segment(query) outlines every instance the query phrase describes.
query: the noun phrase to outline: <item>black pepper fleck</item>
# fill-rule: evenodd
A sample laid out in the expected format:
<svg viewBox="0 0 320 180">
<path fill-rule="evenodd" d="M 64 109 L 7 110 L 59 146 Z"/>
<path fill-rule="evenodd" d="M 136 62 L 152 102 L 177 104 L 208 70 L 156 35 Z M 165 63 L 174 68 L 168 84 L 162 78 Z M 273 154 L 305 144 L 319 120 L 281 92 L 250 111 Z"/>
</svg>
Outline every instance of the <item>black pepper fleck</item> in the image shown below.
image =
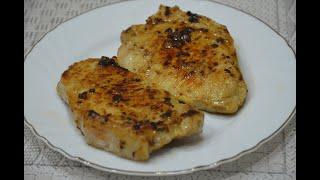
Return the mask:
<svg viewBox="0 0 320 180">
<path fill-rule="evenodd" d="M 88 112 L 88 116 L 91 118 L 95 118 L 101 115 L 98 114 L 98 113 L 93 110 L 89 110 Z"/>
<path fill-rule="evenodd" d="M 140 130 L 141 128 L 141 124 L 139 122 L 135 124 L 134 123 L 133 128 L 135 130 Z"/>
<path fill-rule="evenodd" d="M 157 129 L 157 123 L 153 122 L 150 123 L 152 129 L 155 130 Z"/>
<path fill-rule="evenodd" d="M 166 33 L 170 34 L 174 31 L 170 28 L 167 28 L 165 31 Z"/>
<path fill-rule="evenodd" d="M 118 95 L 114 95 L 112 98 L 112 100 L 114 103 L 118 103 L 122 100 L 122 96 L 117 94 Z"/>
<path fill-rule="evenodd" d="M 212 44 L 211 46 L 212 48 L 216 48 L 220 46 L 217 44 Z"/>
<path fill-rule="evenodd" d="M 189 16 L 189 20 L 188 18 L 189 22 L 194 23 L 198 23 L 199 21 L 199 16 L 196 14 L 189 11 L 188 10 L 187 15 Z"/>
<path fill-rule="evenodd" d="M 111 114 L 108 114 L 104 116 L 103 119 L 104 122 L 108 122 L 109 120 L 109 116 L 110 118 Z"/>
<path fill-rule="evenodd" d="M 233 75 L 229 69 L 224 69 L 224 71 L 232 76 L 233 76 Z"/>
<path fill-rule="evenodd" d="M 87 99 L 87 92 L 86 91 L 81 93 L 78 95 L 79 100 L 80 99 Z"/>
<path fill-rule="evenodd" d="M 120 145 L 120 149 L 123 149 L 126 143 L 125 141 L 120 140 L 119 147 Z"/>
<path fill-rule="evenodd" d="M 164 99 L 164 103 L 170 106 L 174 106 L 171 104 L 171 98 L 167 97 L 165 98 Z"/>
<path fill-rule="evenodd" d="M 166 111 L 165 113 L 161 114 L 161 116 L 159 117 L 163 118 L 167 118 L 171 117 L 172 113 L 172 111 L 170 110 Z"/>
<path fill-rule="evenodd" d="M 136 82 L 141 82 L 141 79 L 137 78 L 133 80 Z"/>
<path fill-rule="evenodd" d="M 220 37 L 216 39 L 216 42 L 220 44 L 224 44 L 225 42 L 226 41 L 222 38 Z"/>
<path fill-rule="evenodd" d="M 224 69 L 225 72 L 230 73 L 232 72 L 228 69 Z"/>
<path fill-rule="evenodd" d="M 170 8 L 171 7 L 166 6 L 165 9 L 165 16 L 170 16 L 171 15 Z"/>
<path fill-rule="evenodd" d="M 183 46 L 188 42 L 191 42 L 191 32 L 195 31 L 194 30 L 194 29 L 190 27 L 186 27 L 180 30 L 176 29 L 173 33 L 171 28 L 166 30 L 167 34 L 168 32 L 167 39 L 164 43 L 164 47 L 167 48 L 179 48 Z"/>
<path fill-rule="evenodd" d="M 98 64 L 101 66 L 103 66 L 103 67 L 111 65 L 112 66 L 118 66 L 118 65 L 115 61 L 114 59 L 108 57 L 102 56 Z"/>
</svg>

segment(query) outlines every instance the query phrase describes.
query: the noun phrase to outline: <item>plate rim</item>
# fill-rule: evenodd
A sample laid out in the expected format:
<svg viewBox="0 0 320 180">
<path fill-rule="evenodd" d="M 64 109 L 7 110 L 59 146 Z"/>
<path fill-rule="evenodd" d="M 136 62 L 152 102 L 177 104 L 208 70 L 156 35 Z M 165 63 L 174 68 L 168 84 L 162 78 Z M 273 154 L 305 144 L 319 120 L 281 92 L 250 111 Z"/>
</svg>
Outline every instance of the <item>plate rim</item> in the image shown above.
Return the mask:
<svg viewBox="0 0 320 180">
<path fill-rule="evenodd" d="M 36 130 L 24 115 L 24 123 L 31 131 L 36 137 L 42 141 L 51 149 L 61 154 L 67 158 L 81 163 L 96 169 L 108 172 L 125 175 L 144 176 L 164 176 L 177 175 L 188 174 L 199 171 L 204 170 L 213 169 L 223 164 L 236 160 L 245 155 L 255 151 L 262 145 L 274 137 L 286 127 L 296 114 L 296 104 L 293 109 L 287 118 L 282 125 L 271 134 L 261 140 L 253 146 L 240 152 L 233 156 L 205 165 L 196 166 L 191 168 L 181 170 L 169 171 L 134 171 L 118 169 L 104 166 L 91 162 L 81 157 L 72 155 L 68 153 L 61 148 L 54 145 L 46 138 L 38 133 Z M 205 1 L 211 3 L 215 3 L 239 11 L 252 17 L 258 21 L 263 23 L 279 36 L 286 44 L 294 55 L 294 59 L 296 62 L 296 53 L 285 38 L 270 25 L 265 22 L 259 18 L 255 16 L 250 13 L 233 6 L 212 0 L 200 0 Z M 70 18 L 63 22 L 57 25 L 43 35 L 30 49 L 25 55 L 24 60 L 24 64 L 28 56 L 32 51 L 35 46 L 48 34 L 64 23 L 89 12 L 101 8 L 115 4 L 124 3 L 131 1 L 141 1 L 139 0 L 125 0 L 118 2 L 112 2 L 89 10 Z"/>
</svg>

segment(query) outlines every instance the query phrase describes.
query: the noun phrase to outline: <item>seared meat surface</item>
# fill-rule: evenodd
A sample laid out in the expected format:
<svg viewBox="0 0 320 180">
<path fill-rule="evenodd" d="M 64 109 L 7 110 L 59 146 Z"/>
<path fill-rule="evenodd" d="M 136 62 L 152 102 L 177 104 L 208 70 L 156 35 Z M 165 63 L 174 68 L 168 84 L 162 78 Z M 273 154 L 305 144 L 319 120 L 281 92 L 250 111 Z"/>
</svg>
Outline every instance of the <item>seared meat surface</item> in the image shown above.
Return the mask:
<svg viewBox="0 0 320 180">
<path fill-rule="evenodd" d="M 121 33 L 121 45 L 118 51 L 118 61 L 119 65 L 142 76 L 147 81 L 154 84 L 159 88 L 167 91 L 180 100 L 197 108 L 211 112 L 226 113 L 235 113 L 244 102 L 247 92 L 246 84 L 239 69 L 236 51 L 233 44 L 233 40 L 226 27 L 206 17 L 190 12 L 185 12 L 176 7 L 169 7 L 161 5 L 157 13 L 151 16 L 146 20 L 146 24 L 136 25 L 132 25 Z"/>
<path fill-rule="evenodd" d="M 202 132 L 203 120 L 203 113 L 192 108 L 188 105 L 180 102 L 164 90 L 159 90 L 144 81 L 137 75 L 119 66 L 116 62 L 116 57 L 111 58 L 103 57 L 100 59 L 93 58 L 78 62 L 69 67 L 63 74 L 57 88 L 59 96 L 69 105 L 77 125 L 84 136 L 87 143 L 98 148 L 100 148 L 126 158 L 136 160 L 147 160 L 151 152 L 160 148 L 174 139 L 188 136 Z"/>
</svg>

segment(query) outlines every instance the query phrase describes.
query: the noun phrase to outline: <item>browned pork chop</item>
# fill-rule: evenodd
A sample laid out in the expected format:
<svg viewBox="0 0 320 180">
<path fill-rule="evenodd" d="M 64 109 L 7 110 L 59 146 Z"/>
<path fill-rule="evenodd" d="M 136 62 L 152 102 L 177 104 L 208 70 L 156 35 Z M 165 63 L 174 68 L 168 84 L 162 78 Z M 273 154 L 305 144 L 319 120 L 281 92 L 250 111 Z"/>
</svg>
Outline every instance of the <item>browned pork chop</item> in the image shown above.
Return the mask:
<svg viewBox="0 0 320 180">
<path fill-rule="evenodd" d="M 173 7 L 169 7 L 161 5 L 158 12 L 147 19 L 146 24 L 134 25 L 122 32 L 121 37 L 121 46 L 118 51 L 118 61 L 119 65 L 141 75 L 148 81 L 156 84 L 157 87 L 168 91 L 177 98 L 196 108 L 212 112 L 227 113 L 235 113 L 244 102 L 247 94 L 247 88 L 239 68 L 236 52 L 233 44 L 233 40 L 226 27 L 204 16 L 180 10 L 177 6 Z"/>
<path fill-rule="evenodd" d="M 153 88 L 146 83 L 135 74 L 123 68 L 119 67 L 115 61 L 115 57 L 111 58 L 103 57 L 100 59 L 88 59 L 74 64 L 67 70 L 63 73 L 60 81 L 57 87 L 58 94 L 69 106 L 74 116 L 77 126 L 82 132 L 88 144 L 106 150 L 123 157 L 135 160 L 147 160 L 151 152 L 160 148 L 174 139 L 188 136 L 202 132 L 203 120 L 203 113 L 192 108 L 188 105 L 180 102 L 173 97 L 166 91 Z"/>
</svg>

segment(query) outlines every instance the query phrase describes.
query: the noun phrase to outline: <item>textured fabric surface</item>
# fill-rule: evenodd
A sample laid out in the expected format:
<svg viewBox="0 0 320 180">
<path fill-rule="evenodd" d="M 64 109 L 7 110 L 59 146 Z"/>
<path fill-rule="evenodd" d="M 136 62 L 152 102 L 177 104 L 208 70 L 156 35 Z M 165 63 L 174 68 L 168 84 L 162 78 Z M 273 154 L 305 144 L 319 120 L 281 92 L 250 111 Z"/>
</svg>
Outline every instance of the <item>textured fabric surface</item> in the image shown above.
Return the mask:
<svg viewBox="0 0 320 180">
<path fill-rule="evenodd" d="M 282 180 L 295 179 L 296 171 L 296 133 L 295 116 L 286 128 L 275 137 L 262 146 L 256 151 L 244 156 L 237 160 L 220 166 L 212 170 L 202 171 L 187 175 L 164 177 L 143 177 L 143 179 L 170 179 L 174 180 L 201 179 L 278 179 Z M 24 169 L 25 179 L 31 179 L 35 180 L 46 179 L 113 179 L 111 180 L 141 179 L 142 177 L 120 175 L 99 171 L 68 159 L 59 153 L 52 150 L 41 141 L 35 137 L 25 124 L 24 131 Z M 26 56 L 29 51 L 42 36 L 56 26 L 70 18 L 78 15 L 95 8 L 119 1 L 117 0 L 25 0 L 24 15 L 24 52 Z M 283 36 L 294 50 L 296 49 L 296 0 L 215 0 L 217 1 L 242 10 L 260 19 L 269 25 Z"/>
</svg>

